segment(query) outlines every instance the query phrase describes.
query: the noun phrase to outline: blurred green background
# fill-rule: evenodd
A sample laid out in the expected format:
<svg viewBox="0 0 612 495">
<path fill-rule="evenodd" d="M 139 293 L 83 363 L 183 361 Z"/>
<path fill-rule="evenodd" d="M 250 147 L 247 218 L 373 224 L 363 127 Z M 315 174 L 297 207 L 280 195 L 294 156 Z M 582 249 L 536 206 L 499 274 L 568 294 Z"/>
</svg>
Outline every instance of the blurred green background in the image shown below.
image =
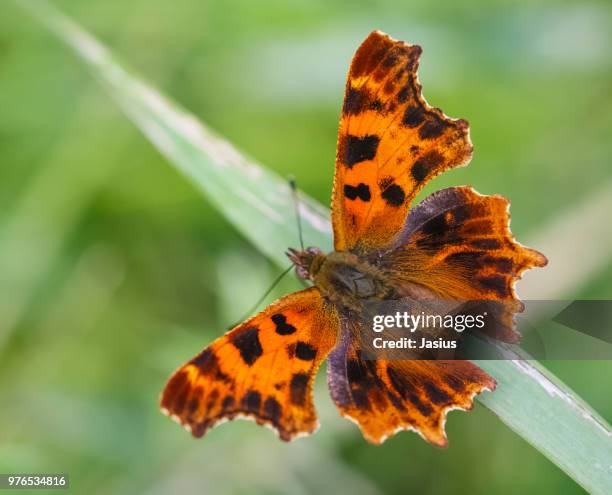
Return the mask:
<svg viewBox="0 0 612 495">
<path fill-rule="evenodd" d="M 74 493 L 347 493 L 570 494 L 583 492 L 573 481 L 478 403 L 472 413 L 451 413 L 447 425 L 450 448 L 434 449 L 413 433 L 401 433 L 379 448 L 366 444 L 355 426 L 337 416 L 320 372 L 315 397 L 323 426 L 315 436 L 289 444 L 281 443 L 270 431 L 247 421 L 224 424 L 197 442 L 158 412 L 158 395 L 170 372 L 238 320 L 279 272 L 235 231 L 129 122 L 69 51 L 9 1 L 0 5 L 0 472 L 69 472 Z M 105 43 L 121 59 L 247 153 L 283 175 L 294 174 L 301 188 L 325 204 L 329 203 L 339 110 L 350 57 L 366 34 L 375 28 L 424 47 L 420 75 L 428 101 L 452 116 L 469 119 L 476 153 L 470 166 L 439 177 L 426 191 L 467 182 L 483 193 L 503 193 L 512 200 L 513 232 L 523 243 L 533 240 L 611 183 L 612 79 L 612 5 L 608 2 L 486 2 L 333 2 L 295 0 L 280 2 L 167 0 L 62 0 L 55 4 Z M 563 361 L 545 363 L 608 420 L 612 419 L 612 363 Z M 594 238 L 573 240 L 577 246 L 588 241 L 599 270 L 581 277 L 581 259 L 575 259 L 573 288 L 563 296 L 603 299 L 612 297 L 612 252 Z M 276 296 L 299 286 L 289 278 L 275 291 Z"/>
</svg>

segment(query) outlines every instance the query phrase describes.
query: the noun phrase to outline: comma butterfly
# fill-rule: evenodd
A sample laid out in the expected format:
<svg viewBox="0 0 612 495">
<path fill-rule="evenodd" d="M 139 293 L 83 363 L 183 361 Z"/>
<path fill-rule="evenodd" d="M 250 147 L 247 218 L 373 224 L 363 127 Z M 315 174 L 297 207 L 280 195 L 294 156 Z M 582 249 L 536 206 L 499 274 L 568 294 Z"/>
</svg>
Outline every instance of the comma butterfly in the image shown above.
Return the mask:
<svg viewBox="0 0 612 495">
<path fill-rule="evenodd" d="M 452 187 L 435 192 L 410 211 L 410 203 L 427 182 L 449 168 L 466 165 L 473 154 L 467 121 L 448 118 L 440 109 L 430 107 L 423 98 L 416 72 L 422 49 L 374 31 L 362 42 L 351 63 L 340 122 L 332 200 L 334 251 L 324 255 L 318 248 L 287 251 L 299 277 L 313 282 L 309 288 L 287 295 L 221 337 L 176 371 L 163 390 L 160 407 L 198 437 L 223 420 L 245 417 L 273 427 L 283 441 L 314 432 L 318 423 L 312 397 L 313 380 L 320 365 L 328 357 L 328 386 L 340 413 L 356 422 L 367 440 L 378 444 L 401 429 L 411 429 L 436 446 L 447 445 L 444 423 L 449 409 L 471 409 L 475 394 L 496 388 L 496 380 L 467 360 L 365 360 L 359 351 L 360 314 L 364 298 L 383 300 L 424 292 L 449 299 L 509 301 L 506 311 L 507 330 L 500 339 L 514 343 L 518 338 L 511 324 L 514 313 L 522 310 L 513 285 L 526 269 L 547 264 L 545 256 L 514 241 L 509 228 L 508 200 L 500 196 L 483 196 L 469 187 Z"/>
</svg>

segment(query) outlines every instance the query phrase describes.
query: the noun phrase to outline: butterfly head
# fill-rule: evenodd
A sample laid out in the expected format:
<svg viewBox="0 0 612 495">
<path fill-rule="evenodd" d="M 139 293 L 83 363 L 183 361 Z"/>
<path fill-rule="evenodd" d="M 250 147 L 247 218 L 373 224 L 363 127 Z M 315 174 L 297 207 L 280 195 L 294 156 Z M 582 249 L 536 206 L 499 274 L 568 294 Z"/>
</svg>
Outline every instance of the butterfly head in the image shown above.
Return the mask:
<svg viewBox="0 0 612 495">
<path fill-rule="evenodd" d="M 308 247 L 303 250 L 297 250 L 289 247 L 286 254 L 295 267 L 295 271 L 298 277 L 305 280 L 312 279 L 317 273 L 324 256 L 319 248 L 315 247 Z"/>
</svg>

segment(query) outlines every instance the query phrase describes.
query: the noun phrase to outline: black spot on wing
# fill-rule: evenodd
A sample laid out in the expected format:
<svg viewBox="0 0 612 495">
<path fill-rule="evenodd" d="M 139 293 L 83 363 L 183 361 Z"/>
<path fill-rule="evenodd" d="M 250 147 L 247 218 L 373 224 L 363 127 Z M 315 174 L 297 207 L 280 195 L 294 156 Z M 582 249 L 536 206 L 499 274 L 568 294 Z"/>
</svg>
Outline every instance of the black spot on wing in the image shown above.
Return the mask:
<svg viewBox="0 0 612 495">
<path fill-rule="evenodd" d="M 421 182 L 426 179 L 429 172 L 428 167 L 424 163 L 418 160 L 412 165 L 411 172 L 413 177 L 417 182 Z"/>
<path fill-rule="evenodd" d="M 189 402 L 187 406 L 187 410 L 190 415 L 194 415 L 192 414 L 197 410 L 199 406 L 199 402 L 200 402 L 198 398 L 192 398 Z"/>
<path fill-rule="evenodd" d="M 412 128 L 418 127 L 424 121 L 425 117 L 425 113 L 424 109 L 420 106 L 413 105 L 407 107 L 405 111 L 402 119 L 402 123 L 405 127 Z"/>
<path fill-rule="evenodd" d="M 299 341 L 296 346 L 295 352 L 295 356 L 299 359 L 303 360 L 308 361 L 314 360 L 317 352 L 316 348 L 305 342 Z"/>
<path fill-rule="evenodd" d="M 280 415 L 281 417 L 282 408 L 279 402 L 273 397 L 268 397 L 264 403 L 263 410 L 265 416 L 269 419 L 275 424 L 279 424 Z"/>
<path fill-rule="evenodd" d="M 346 184 L 344 187 L 344 196 L 351 200 L 354 200 L 358 198 L 365 202 L 370 201 L 371 197 L 370 190 L 368 184 L 360 183 L 356 186 Z"/>
<path fill-rule="evenodd" d="M 191 363 L 199 368 L 199 372 L 205 375 L 213 376 L 219 380 L 226 382 L 231 381 L 230 377 L 222 371 L 219 366 L 217 358 L 213 351 L 209 348 L 207 348 L 199 354 L 199 355 L 192 359 Z"/>
<path fill-rule="evenodd" d="M 365 382 L 367 374 L 366 375 L 366 370 L 361 364 L 359 360 L 355 359 L 350 359 L 347 363 L 347 377 L 350 384 L 359 385 L 363 384 Z"/>
<path fill-rule="evenodd" d="M 343 140 L 343 145 L 341 149 L 343 152 L 343 158 L 344 164 L 350 168 L 356 164 L 367 160 L 371 160 L 375 157 L 380 139 L 375 135 L 368 135 L 361 137 L 351 135 L 347 135 Z"/>
<path fill-rule="evenodd" d="M 443 133 L 447 126 L 447 124 L 443 121 L 441 117 L 435 116 L 432 119 L 427 121 L 423 125 L 419 130 L 419 134 L 422 139 L 431 139 L 435 138 L 439 136 Z"/>
<path fill-rule="evenodd" d="M 500 273 L 513 273 L 514 269 L 514 263 L 511 258 L 503 257 L 491 257 L 487 256 L 483 258 L 482 262 L 487 265 L 492 266 Z"/>
<path fill-rule="evenodd" d="M 393 368 L 390 365 L 387 369 L 387 373 L 390 382 L 393 387 L 399 395 L 401 397 L 405 397 L 406 394 L 411 386 L 402 375 Z"/>
<path fill-rule="evenodd" d="M 259 392 L 252 390 L 248 390 L 242 399 L 241 404 L 244 409 L 249 412 L 258 413 L 261 405 L 261 396 Z"/>
<path fill-rule="evenodd" d="M 492 238 L 482 238 L 478 239 L 470 240 L 470 245 L 477 248 L 481 249 L 490 250 L 495 250 L 501 248 L 501 243 L 499 240 Z"/>
<path fill-rule="evenodd" d="M 271 318 L 276 327 L 276 332 L 280 335 L 290 335 L 296 332 L 297 328 L 292 325 L 287 323 L 287 317 L 281 313 L 273 314 Z"/>
<path fill-rule="evenodd" d="M 387 374 L 391 383 L 391 384 L 401 398 L 410 402 L 422 415 L 427 416 L 433 412 L 433 409 L 427 404 L 422 401 L 414 392 L 414 385 L 403 375 L 398 371 L 396 371 L 393 367 L 389 366 L 387 369 Z"/>
<path fill-rule="evenodd" d="M 404 203 L 405 197 L 405 193 L 401 186 L 394 183 L 389 185 L 382 191 L 381 195 L 388 205 L 396 207 L 400 206 Z"/>
<path fill-rule="evenodd" d="M 296 405 L 300 406 L 304 405 L 306 399 L 306 395 L 308 382 L 308 374 L 304 373 L 296 373 L 291 377 L 290 388 L 290 396 L 291 402 Z"/>
<path fill-rule="evenodd" d="M 495 292 L 499 296 L 503 298 L 509 294 L 509 292 L 506 281 L 506 277 L 499 275 L 489 275 L 485 276 L 481 276 L 477 279 L 480 284 L 485 290 L 489 290 Z"/>
<path fill-rule="evenodd" d="M 411 86 L 407 84 L 408 85 L 403 86 L 397 94 L 397 98 L 400 103 L 404 103 L 407 100 L 411 93 Z"/>
<path fill-rule="evenodd" d="M 379 99 L 375 99 L 368 105 L 368 109 L 371 110 L 378 112 L 382 112 L 383 110 L 383 104 Z"/>
<path fill-rule="evenodd" d="M 369 98 L 367 92 L 363 89 L 358 89 L 351 86 L 349 89 L 344 102 L 343 109 L 343 114 L 348 115 L 355 115 L 361 113 L 364 109 L 366 105 Z"/>
<path fill-rule="evenodd" d="M 400 56 L 399 50 L 395 49 L 390 51 L 389 52 L 383 61 L 383 64 L 382 64 L 384 68 L 388 69 L 396 65 L 399 61 L 399 54 Z"/>
<path fill-rule="evenodd" d="M 441 164 L 443 160 L 442 156 L 439 152 L 432 150 L 416 160 L 411 169 L 411 173 L 413 177 L 417 182 L 421 182 L 426 179 L 430 172 Z"/>
<path fill-rule="evenodd" d="M 179 393 L 175 396 L 172 409 L 171 409 L 174 414 L 179 415 L 182 413 L 186 405 L 187 400 L 189 392 L 189 386 L 187 385 L 181 389 Z"/>
<path fill-rule="evenodd" d="M 363 388 L 356 388 L 351 390 L 351 394 L 353 401 L 358 408 L 363 410 L 364 409 L 370 409 L 370 403 L 367 394 L 366 390 Z"/>
<path fill-rule="evenodd" d="M 458 224 L 464 222 L 468 219 L 472 217 L 473 213 L 471 206 L 464 205 L 460 205 L 448 211 L 452 215 L 454 223 Z"/>
<path fill-rule="evenodd" d="M 423 416 L 427 416 L 432 415 L 433 409 L 430 405 L 423 402 L 419 396 L 413 393 L 407 394 L 407 398 L 419 411 Z"/>
<path fill-rule="evenodd" d="M 259 338 L 259 330 L 255 327 L 250 327 L 239 331 L 231 337 L 232 344 L 238 349 L 244 362 L 250 366 L 262 355 L 263 351 Z"/>
<path fill-rule="evenodd" d="M 393 387 L 399 395 L 401 397 L 408 400 L 424 415 L 431 413 L 431 409 L 427 404 L 423 404 L 419 397 L 414 392 L 414 385 L 402 374 L 400 372 L 389 366 L 387 369 L 387 374 Z"/>
<path fill-rule="evenodd" d="M 451 397 L 443 390 L 434 384 L 427 381 L 424 385 L 425 391 L 427 395 L 431 402 L 437 405 L 443 405 L 452 402 Z"/>
<path fill-rule="evenodd" d="M 443 214 L 439 214 L 430 220 L 425 223 L 421 228 L 421 230 L 424 234 L 435 237 L 442 236 L 448 231 L 449 227 Z"/>
<path fill-rule="evenodd" d="M 222 411 L 226 411 L 232 408 L 235 402 L 235 400 L 233 396 L 226 396 L 223 400 L 221 405 Z"/>
<path fill-rule="evenodd" d="M 408 55 L 408 60 L 406 61 L 405 70 L 409 73 L 413 73 L 417 70 L 418 62 L 419 58 L 422 53 L 422 48 L 418 45 L 413 45 L 407 53 Z"/>
<path fill-rule="evenodd" d="M 217 365 L 217 361 L 216 357 L 213 352 L 210 348 L 206 348 L 197 356 L 192 360 L 192 364 L 198 367 L 202 373 L 206 374 L 215 369 Z"/>
<path fill-rule="evenodd" d="M 389 399 L 395 408 L 401 411 L 405 411 L 405 407 L 400 397 L 393 393 L 392 391 L 388 390 L 387 395 Z"/>
</svg>

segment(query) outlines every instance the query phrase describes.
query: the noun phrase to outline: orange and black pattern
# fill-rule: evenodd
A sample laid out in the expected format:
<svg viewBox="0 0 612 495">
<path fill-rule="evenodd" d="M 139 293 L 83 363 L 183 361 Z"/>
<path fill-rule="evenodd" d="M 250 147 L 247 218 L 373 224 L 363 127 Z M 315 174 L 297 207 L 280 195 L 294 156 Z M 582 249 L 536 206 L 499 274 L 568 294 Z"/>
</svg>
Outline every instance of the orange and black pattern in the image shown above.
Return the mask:
<svg viewBox="0 0 612 495">
<path fill-rule="evenodd" d="M 195 437 L 200 437 L 210 428 L 222 420 L 229 420 L 239 417 L 249 417 L 274 428 L 282 440 L 289 440 L 301 434 L 313 433 L 317 426 L 317 418 L 312 399 L 312 383 L 317 370 L 335 343 L 338 322 L 335 310 L 327 306 L 316 289 L 310 288 L 286 296 L 218 339 L 174 373 L 164 389 L 161 400 L 162 410 L 187 428 Z"/>
<path fill-rule="evenodd" d="M 422 97 L 417 72 L 421 47 L 395 40 L 380 32 L 374 30 L 357 50 L 350 67 L 339 131 L 332 205 L 335 251 L 350 250 L 365 252 L 385 247 L 403 226 L 410 203 L 419 190 L 431 179 L 446 169 L 466 164 L 471 157 L 472 150 L 467 121 L 447 118 L 440 109 L 430 107 Z"/>
<path fill-rule="evenodd" d="M 402 430 L 414 430 L 430 443 L 440 447 L 448 445 L 444 426 L 447 413 L 454 409 L 468 410 L 472 408 L 474 396 L 484 390 L 493 391 L 496 386 L 495 380 L 475 365 L 467 361 L 417 360 L 409 361 L 395 360 L 391 361 L 364 359 L 358 347 L 359 319 L 355 318 L 343 325 L 343 332 L 338 344 L 329 357 L 328 380 L 332 397 L 342 415 L 350 418 L 358 424 L 365 438 L 372 443 L 379 444 L 389 437 Z"/>
<path fill-rule="evenodd" d="M 341 414 L 357 422 L 367 440 L 377 444 L 401 430 L 412 429 L 437 447 L 448 444 L 444 427 L 447 411 L 471 408 L 475 394 L 496 388 L 495 379 L 468 361 L 364 359 L 360 323 L 366 296 L 379 301 L 428 298 L 501 304 L 491 310 L 498 323 L 492 336 L 509 343 L 518 341 L 512 318 L 523 308 L 513 286 L 525 270 L 546 265 L 545 256 L 516 242 L 509 229 L 508 201 L 500 196 L 482 196 L 469 187 L 448 188 L 433 194 L 409 211 L 411 201 L 426 183 L 445 170 L 468 163 L 472 153 L 467 121 L 447 118 L 440 109 L 430 107 L 423 98 L 417 76 L 421 48 L 373 31 L 357 50 L 350 67 L 340 123 L 332 200 L 332 216 L 335 252 L 326 254 L 314 249 L 288 251 L 299 275 L 314 282 L 314 287 L 288 295 L 218 339 L 174 373 L 162 393 L 161 409 L 199 437 L 220 421 L 244 416 L 273 427 L 284 441 L 316 430 L 317 418 L 312 399 L 312 383 L 320 365 L 329 353 L 328 382 L 330 393 Z"/>
<path fill-rule="evenodd" d="M 547 260 L 543 255 L 516 242 L 509 229 L 509 201 L 500 195 L 489 196 L 481 195 L 469 187 L 453 187 L 436 192 L 424 200 L 411 211 L 406 226 L 397 239 L 398 245 L 381 260 L 381 265 L 401 294 L 402 288 L 414 284 L 425 287 L 440 299 L 479 301 L 503 301 L 503 304 L 489 305 L 489 310 L 496 313 L 497 322 L 495 337 L 500 340 L 515 343 L 521 338 L 514 328 L 514 314 L 523 310 L 523 304 L 519 301 L 514 289 L 514 284 L 527 269 L 546 266 Z"/>
</svg>

